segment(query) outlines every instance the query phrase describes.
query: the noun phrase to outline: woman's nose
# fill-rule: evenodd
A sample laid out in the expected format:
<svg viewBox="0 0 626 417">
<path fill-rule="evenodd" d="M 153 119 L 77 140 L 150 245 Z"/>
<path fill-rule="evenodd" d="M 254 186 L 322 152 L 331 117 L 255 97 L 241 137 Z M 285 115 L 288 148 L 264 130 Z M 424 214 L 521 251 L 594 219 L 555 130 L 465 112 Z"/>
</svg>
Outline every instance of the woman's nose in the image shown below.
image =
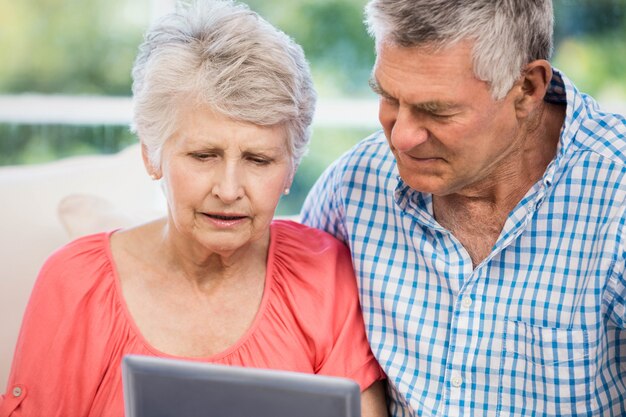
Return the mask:
<svg viewBox="0 0 626 417">
<path fill-rule="evenodd" d="M 242 182 L 242 174 L 238 169 L 236 163 L 224 163 L 223 168 L 215 173 L 214 183 L 212 190 L 212 194 L 221 200 L 225 203 L 232 203 L 242 198 L 244 194 L 244 188 Z"/>
</svg>

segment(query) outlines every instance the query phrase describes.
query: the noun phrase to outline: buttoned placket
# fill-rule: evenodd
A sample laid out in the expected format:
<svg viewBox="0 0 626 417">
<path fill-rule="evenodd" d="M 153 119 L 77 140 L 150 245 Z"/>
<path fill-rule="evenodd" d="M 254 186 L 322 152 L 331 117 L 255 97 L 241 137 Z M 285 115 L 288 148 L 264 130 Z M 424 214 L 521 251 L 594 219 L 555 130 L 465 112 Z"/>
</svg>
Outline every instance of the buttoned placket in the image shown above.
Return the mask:
<svg viewBox="0 0 626 417">
<path fill-rule="evenodd" d="M 459 253 L 465 254 L 459 271 L 457 295 L 452 318 L 448 353 L 445 371 L 446 386 L 440 406 L 440 412 L 444 415 L 451 417 L 464 415 L 463 403 L 468 390 L 472 383 L 472 375 L 464 371 L 466 364 L 475 362 L 473 355 L 478 342 L 476 338 L 481 327 L 480 318 L 481 305 L 475 292 L 476 283 L 486 271 L 488 263 L 514 241 L 527 227 L 536 210 L 541 203 L 546 189 L 550 184 L 540 180 L 530 189 L 525 197 L 509 216 L 491 253 L 475 269 L 469 254 L 458 240 L 448 230 L 443 228 L 434 218 L 432 210 L 432 197 L 416 194 L 398 177 L 399 182 L 394 194 L 395 200 L 404 213 L 412 216 L 418 223 L 436 233 L 446 241 L 441 243 L 442 247 L 455 246 Z"/>
<path fill-rule="evenodd" d="M 504 250 L 526 229 L 535 211 L 541 202 L 545 191 L 544 187 L 538 183 L 527 193 L 530 201 L 517 207 L 509 216 L 501 234 L 491 253 L 474 270 L 468 253 L 464 263 L 464 268 L 466 279 L 462 281 L 454 307 L 446 369 L 446 381 L 447 385 L 446 396 L 442 402 L 443 414 L 450 417 L 463 416 L 465 411 L 462 406 L 464 397 L 472 383 L 472 375 L 464 371 L 466 364 L 475 362 L 473 355 L 478 342 L 475 340 L 481 327 L 480 318 L 480 307 L 477 295 L 474 291 L 477 282 L 487 269 L 487 265 L 493 258 Z M 463 246 L 448 232 L 456 245 Z"/>
</svg>

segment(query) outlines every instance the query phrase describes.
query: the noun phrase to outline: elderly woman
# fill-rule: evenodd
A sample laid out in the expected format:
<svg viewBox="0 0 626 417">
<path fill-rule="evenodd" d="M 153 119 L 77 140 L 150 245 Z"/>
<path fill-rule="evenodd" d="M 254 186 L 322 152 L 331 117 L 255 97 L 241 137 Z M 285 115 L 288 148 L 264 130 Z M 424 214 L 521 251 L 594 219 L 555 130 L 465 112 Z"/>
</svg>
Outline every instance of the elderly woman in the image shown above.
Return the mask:
<svg viewBox="0 0 626 417">
<path fill-rule="evenodd" d="M 134 125 L 142 146 L 145 165 L 150 176 L 161 181 L 169 207 L 167 218 L 130 229 L 92 235 L 74 241 L 53 254 L 42 269 L 27 308 L 6 394 L 0 401 L 0 416 L 124 416 L 120 363 L 124 354 L 139 354 L 348 377 L 360 383 L 364 416 L 386 415 L 382 385 L 383 375 L 367 344 L 348 249 L 329 235 L 289 221 L 271 221 L 280 196 L 287 193 L 308 139 L 316 96 L 301 48 L 246 7 L 223 1 L 204 1 L 167 16 L 148 32 L 133 69 Z"/>
</svg>

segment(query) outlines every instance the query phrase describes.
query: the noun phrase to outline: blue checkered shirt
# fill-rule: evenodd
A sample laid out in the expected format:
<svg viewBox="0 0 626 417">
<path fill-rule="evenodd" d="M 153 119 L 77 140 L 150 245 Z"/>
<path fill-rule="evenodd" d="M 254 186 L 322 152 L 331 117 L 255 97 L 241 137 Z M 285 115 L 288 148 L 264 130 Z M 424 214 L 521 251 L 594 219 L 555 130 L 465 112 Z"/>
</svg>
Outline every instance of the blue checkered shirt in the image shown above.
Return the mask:
<svg viewBox="0 0 626 417">
<path fill-rule="evenodd" d="M 362 141 L 326 170 L 312 190 L 303 207 L 303 222 L 330 232 L 349 244 L 359 281 L 362 306 L 371 347 L 389 377 L 390 410 L 393 416 L 626 416 L 626 212 L 626 118 L 601 111 L 593 99 L 579 92 L 565 76 L 556 71 L 545 100 L 568 105 L 556 155 L 541 178 L 526 194 L 510 214 L 489 256 L 474 269 L 470 256 L 456 238 L 433 218 L 432 195 L 414 191 L 399 178 L 396 163 L 381 131 Z"/>
</svg>

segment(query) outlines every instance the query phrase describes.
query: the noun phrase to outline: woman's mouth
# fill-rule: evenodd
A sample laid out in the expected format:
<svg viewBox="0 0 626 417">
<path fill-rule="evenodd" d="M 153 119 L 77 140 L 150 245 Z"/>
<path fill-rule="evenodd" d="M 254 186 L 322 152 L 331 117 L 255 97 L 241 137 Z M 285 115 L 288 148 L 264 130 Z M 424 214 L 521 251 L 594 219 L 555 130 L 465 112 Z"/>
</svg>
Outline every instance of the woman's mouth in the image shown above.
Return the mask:
<svg viewBox="0 0 626 417">
<path fill-rule="evenodd" d="M 226 215 L 220 214 L 202 213 L 209 217 L 215 219 L 219 220 L 232 221 L 240 220 L 246 217 L 247 216 L 239 215 Z"/>
<path fill-rule="evenodd" d="M 237 226 L 246 221 L 249 217 L 244 215 L 238 214 L 212 213 L 201 213 L 203 218 L 206 219 L 209 224 L 216 228 L 221 229 L 228 229 Z"/>
</svg>

